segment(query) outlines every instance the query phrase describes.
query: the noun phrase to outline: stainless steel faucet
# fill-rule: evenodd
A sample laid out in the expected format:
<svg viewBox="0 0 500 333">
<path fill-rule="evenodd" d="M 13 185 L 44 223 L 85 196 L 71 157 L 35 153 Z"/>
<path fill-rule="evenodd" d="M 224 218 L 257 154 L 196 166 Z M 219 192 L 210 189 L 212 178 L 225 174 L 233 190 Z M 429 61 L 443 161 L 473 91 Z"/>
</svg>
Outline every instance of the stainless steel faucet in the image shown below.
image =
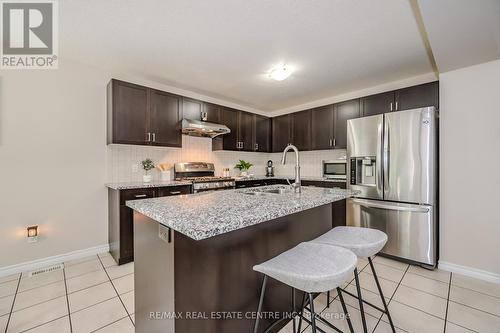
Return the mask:
<svg viewBox="0 0 500 333">
<path fill-rule="evenodd" d="M 286 155 L 289 150 L 293 150 L 295 153 L 296 158 L 295 175 L 295 180 L 293 184 L 290 183 L 288 179 L 287 180 L 287 181 L 294 190 L 295 193 L 301 193 L 301 187 L 300 172 L 299 151 L 296 146 L 290 144 L 285 147 L 285 148 L 283 152 L 281 164 L 284 165 L 286 164 Z"/>
</svg>

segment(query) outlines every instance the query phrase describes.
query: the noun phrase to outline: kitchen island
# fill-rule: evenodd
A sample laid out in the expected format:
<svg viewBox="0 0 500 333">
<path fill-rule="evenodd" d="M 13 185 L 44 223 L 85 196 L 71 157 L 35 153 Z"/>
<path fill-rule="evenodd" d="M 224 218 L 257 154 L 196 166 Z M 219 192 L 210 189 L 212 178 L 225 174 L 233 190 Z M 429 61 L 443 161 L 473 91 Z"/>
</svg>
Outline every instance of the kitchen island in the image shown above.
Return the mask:
<svg viewBox="0 0 500 333">
<path fill-rule="evenodd" d="M 262 276 L 251 270 L 254 265 L 271 258 L 304 241 L 308 241 L 333 228 L 335 216 L 332 203 L 351 197 L 353 193 L 347 190 L 304 187 L 298 195 L 282 184 L 266 187 L 207 192 L 197 194 L 129 201 L 126 205 L 134 210 L 135 301 L 136 332 L 218 332 L 251 332 L 259 295 Z M 277 317 L 267 319 L 268 324 L 291 310 L 292 293 L 290 288 L 275 281 L 270 281 L 263 310 L 275 312 Z"/>
</svg>

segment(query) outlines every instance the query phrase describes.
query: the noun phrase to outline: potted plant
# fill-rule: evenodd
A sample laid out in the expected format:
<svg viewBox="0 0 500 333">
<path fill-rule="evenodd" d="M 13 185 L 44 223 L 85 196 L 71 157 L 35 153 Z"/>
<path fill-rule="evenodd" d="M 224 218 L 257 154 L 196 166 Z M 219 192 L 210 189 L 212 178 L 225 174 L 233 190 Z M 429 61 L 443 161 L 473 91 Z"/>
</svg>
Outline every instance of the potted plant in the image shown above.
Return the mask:
<svg viewBox="0 0 500 333">
<path fill-rule="evenodd" d="M 141 162 L 142 166 L 142 167 L 145 171 L 145 173 L 143 176 L 143 182 L 146 183 L 151 182 L 152 178 L 153 177 L 149 174 L 149 170 L 152 170 L 155 166 L 152 160 L 148 158 Z"/>
<path fill-rule="evenodd" d="M 250 163 L 243 160 L 239 160 L 239 163 L 235 165 L 235 168 L 240 170 L 240 174 L 242 177 L 246 177 L 248 174 L 248 170 L 254 165 Z"/>
</svg>

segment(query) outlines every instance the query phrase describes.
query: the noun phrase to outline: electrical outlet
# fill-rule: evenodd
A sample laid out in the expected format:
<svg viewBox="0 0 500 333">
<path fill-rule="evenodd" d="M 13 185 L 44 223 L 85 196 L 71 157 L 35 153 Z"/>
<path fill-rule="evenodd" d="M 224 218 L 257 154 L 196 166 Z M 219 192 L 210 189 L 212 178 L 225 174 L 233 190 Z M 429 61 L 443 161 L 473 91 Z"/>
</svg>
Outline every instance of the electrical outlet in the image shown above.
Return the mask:
<svg viewBox="0 0 500 333">
<path fill-rule="evenodd" d="M 137 164 L 132 164 L 131 168 L 133 173 L 137 173 L 139 170 L 139 165 Z"/>
<path fill-rule="evenodd" d="M 160 224 L 159 223 L 159 228 L 158 232 L 159 238 L 166 242 L 170 242 L 169 237 L 169 228 L 164 226 Z"/>
</svg>

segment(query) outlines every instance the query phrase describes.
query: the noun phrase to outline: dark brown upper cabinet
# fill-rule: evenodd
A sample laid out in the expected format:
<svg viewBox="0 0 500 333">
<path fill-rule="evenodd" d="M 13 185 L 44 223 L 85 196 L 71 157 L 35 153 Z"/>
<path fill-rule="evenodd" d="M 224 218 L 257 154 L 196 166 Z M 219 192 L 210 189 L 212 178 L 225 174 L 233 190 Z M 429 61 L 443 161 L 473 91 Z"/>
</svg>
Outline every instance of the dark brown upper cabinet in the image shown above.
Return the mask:
<svg viewBox="0 0 500 333">
<path fill-rule="evenodd" d="M 405 110 L 430 106 L 434 106 L 439 109 L 439 81 L 428 83 L 406 88 L 402 89 L 396 91 L 396 102 L 395 106 L 396 111 Z"/>
<path fill-rule="evenodd" d="M 220 121 L 220 115 L 222 108 L 220 105 L 218 105 L 210 103 L 204 103 L 203 106 L 203 111 L 202 116 L 206 116 L 206 121 L 215 123 L 219 123 Z"/>
<path fill-rule="evenodd" d="M 272 119 L 272 152 L 279 152 L 283 151 L 286 146 L 292 141 L 291 134 L 291 114 L 286 114 L 286 115 L 274 117 Z"/>
<path fill-rule="evenodd" d="M 306 111 L 297 112 L 292 114 L 292 138 L 291 143 L 295 145 L 299 150 L 303 151 L 307 150 L 311 150 L 311 110 L 304 110 Z"/>
<path fill-rule="evenodd" d="M 255 143 L 255 122 L 254 124 L 255 119 L 253 114 L 239 110 L 238 115 L 238 140 L 240 144 L 239 150 L 246 151 L 255 151 L 254 141 Z"/>
<path fill-rule="evenodd" d="M 113 79 L 108 85 L 108 143 L 123 144 L 152 145 L 177 147 L 181 147 L 182 142 L 180 129 L 181 111 L 181 97 L 176 95 L 129 83 Z"/>
<path fill-rule="evenodd" d="M 311 150 L 320 150 L 329 149 L 333 148 L 334 134 L 334 109 L 333 105 L 328 105 L 313 109 L 311 113 L 311 125 L 312 129 Z"/>
<path fill-rule="evenodd" d="M 255 117 L 254 121 L 255 125 L 255 145 L 254 150 L 258 152 L 269 152 L 271 147 L 271 119 L 267 117 L 255 114 L 254 117 Z"/>
<path fill-rule="evenodd" d="M 347 120 L 358 118 L 360 117 L 360 99 L 355 99 L 353 100 L 347 101 L 335 104 L 334 107 L 334 120 L 333 124 L 334 128 L 334 133 L 333 148 L 344 149 L 347 147 Z"/>
<path fill-rule="evenodd" d="M 233 109 L 224 107 L 221 111 L 221 123 L 225 125 L 229 128 L 231 132 L 222 136 L 223 145 L 222 146 L 222 150 L 237 150 L 240 145 L 238 138 L 238 111 Z"/>
<path fill-rule="evenodd" d="M 270 145 L 270 118 L 242 111 L 223 107 L 220 113 L 221 117 L 220 122 L 230 128 L 231 133 L 224 135 L 220 138 L 216 138 L 213 142 L 213 150 L 227 150 L 250 151 L 268 152 Z"/>
<path fill-rule="evenodd" d="M 150 115 L 151 131 L 152 135 L 151 142 L 152 145 L 182 147 L 182 137 L 180 134 L 180 123 L 182 119 L 181 105 L 182 101 L 180 96 L 174 95 L 164 92 L 155 90 L 151 90 L 151 110 Z"/>
<path fill-rule="evenodd" d="M 149 89 L 145 87 L 117 80 L 111 80 L 107 87 L 107 106 L 108 120 L 107 125 L 108 129 L 107 134 L 107 142 L 121 144 L 149 144 L 147 136 L 149 125 Z"/>
<path fill-rule="evenodd" d="M 203 102 L 198 100 L 185 97 L 183 97 L 182 100 L 182 108 L 183 118 L 197 120 L 201 120 L 201 117 L 204 106 Z"/>
<path fill-rule="evenodd" d="M 395 109 L 395 91 L 390 91 L 392 92 L 387 92 L 379 94 L 369 96 L 361 98 L 361 114 L 363 117 L 381 114 L 394 111 Z"/>
</svg>

